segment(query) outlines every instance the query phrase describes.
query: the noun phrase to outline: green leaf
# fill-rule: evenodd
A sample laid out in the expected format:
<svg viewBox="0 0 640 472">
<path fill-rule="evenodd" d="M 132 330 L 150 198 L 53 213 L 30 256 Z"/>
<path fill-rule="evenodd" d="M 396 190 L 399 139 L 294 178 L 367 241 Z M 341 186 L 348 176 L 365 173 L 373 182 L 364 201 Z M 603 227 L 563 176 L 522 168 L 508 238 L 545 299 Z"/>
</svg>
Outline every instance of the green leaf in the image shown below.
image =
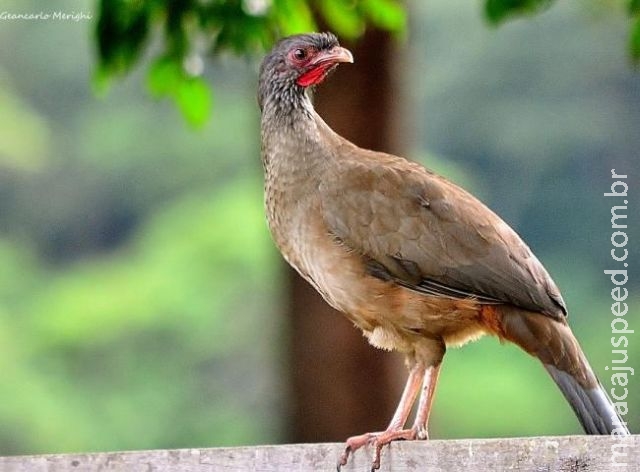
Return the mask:
<svg viewBox="0 0 640 472">
<path fill-rule="evenodd" d="M 362 16 L 356 8 L 354 3 L 347 0 L 326 0 L 320 4 L 322 13 L 330 28 L 340 36 L 347 38 L 354 39 L 361 35 L 364 31 L 365 22 Z"/>
<path fill-rule="evenodd" d="M 630 38 L 630 51 L 632 59 L 636 62 L 640 61 L 640 18 L 637 18 L 635 21 L 631 31 Z"/>
<path fill-rule="evenodd" d="M 210 87 L 202 78 L 189 76 L 185 71 L 177 58 L 166 56 L 155 61 L 150 68 L 147 77 L 147 86 L 151 94 L 156 98 L 169 97 L 173 99 L 188 123 L 195 127 L 200 127 L 205 124 L 211 114 L 212 97 Z"/>
<path fill-rule="evenodd" d="M 177 59 L 170 57 L 162 57 L 154 62 L 149 69 L 147 76 L 147 86 L 151 94 L 157 98 L 164 96 L 172 96 L 178 88 L 180 83 L 184 80 L 185 73 Z"/>
<path fill-rule="evenodd" d="M 405 31 L 407 22 L 405 9 L 397 0 L 364 0 L 362 3 L 363 10 L 374 25 L 382 29 L 394 32 L 401 32 Z"/>
<path fill-rule="evenodd" d="M 226 21 L 216 28 L 217 34 L 215 39 L 214 52 L 217 53 L 224 50 L 231 51 L 235 54 L 241 55 L 253 52 L 261 52 L 272 44 L 273 40 L 267 19 L 262 16 L 252 16 L 245 14 L 241 9 L 232 16 L 230 14 Z"/>
<path fill-rule="evenodd" d="M 640 0 L 630 0 L 629 7 L 629 14 L 633 16 L 640 15 Z"/>
<path fill-rule="evenodd" d="M 535 14 L 547 9 L 552 5 L 555 0 L 487 0 L 485 6 L 485 14 L 488 20 L 492 23 L 497 24 L 504 21 L 511 16 Z"/>
<path fill-rule="evenodd" d="M 309 6 L 305 0 L 274 0 L 272 11 L 275 15 L 276 23 L 280 30 L 280 34 L 283 36 L 314 31 L 317 29 L 312 13 Z"/>
<path fill-rule="evenodd" d="M 201 77 L 188 77 L 181 81 L 177 89 L 175 96 L 177 104 L 183 115 L 189 124 L 196 127 L 202 127 L 206 122 L 210 116 L 212 101 L 212 96 L 211 91 L 207 83 Z"/>
<path fill-rule="evenodd" d="M 145 2 L 129 2 L 110 0 L 102 0 L 100 4 L 99 17 L 96 28 L 99 60 L 105 72 L 116 75 L 125 73 L 132 67 L 139 57 L 148 38 L 150 18 L 150 11 L 145 7 Z"/>
</svg>

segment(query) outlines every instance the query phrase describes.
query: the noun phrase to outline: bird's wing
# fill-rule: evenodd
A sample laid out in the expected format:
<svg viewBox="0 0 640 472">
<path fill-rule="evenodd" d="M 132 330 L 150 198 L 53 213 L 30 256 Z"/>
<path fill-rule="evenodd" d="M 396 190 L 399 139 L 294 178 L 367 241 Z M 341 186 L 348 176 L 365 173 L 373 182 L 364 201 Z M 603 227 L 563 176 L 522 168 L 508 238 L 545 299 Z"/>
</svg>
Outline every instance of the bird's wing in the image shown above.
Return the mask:
<svg viewBox="0 0 640 472">
<path fill-rule="evenodd" d="M 558 289 L 542 265 L 522 240 L 505 222 L 469 193 L 418 165 L 397 157 L 344 146 L 340 151 L 339 164 L 323 182 L 320 189 L 323 218 L 333 236 L 361 255 L 370 274 L 383 279 L 387 279 L 413 290 L 435 296 L 459 298 L 474 298 L 483 303 L 508 303 L 560 319 L 567 311 Z"/>
</svg>

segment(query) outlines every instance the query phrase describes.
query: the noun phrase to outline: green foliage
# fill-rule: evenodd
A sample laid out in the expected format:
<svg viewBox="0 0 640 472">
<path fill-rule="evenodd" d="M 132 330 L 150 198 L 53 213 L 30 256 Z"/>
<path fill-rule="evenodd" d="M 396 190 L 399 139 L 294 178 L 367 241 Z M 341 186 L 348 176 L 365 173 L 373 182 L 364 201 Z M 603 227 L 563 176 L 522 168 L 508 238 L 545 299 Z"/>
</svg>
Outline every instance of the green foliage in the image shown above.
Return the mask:
<svg viewBox="0 0 640 472">
<path fill-rule="evenodd" d="M 211 91 L 206 82 L 200 77 L 189 76 L 181 65 L 167 57 L 161 57 L 149 69 L 147 79 L 147 87 L 155 98 L 168 97 L 175 101 L 188 123 L 195 127 L 202 127 L 209 118 L 212 100 Z"/>
<path fill-rule="evenodd" d="M 499 23 L 511 17 L 526 14 L 533 14 L 547 9 L 552 5 L 555 0 L 487 0 L 485 6 L 485 13 L 490 22 L 495 23 Z"/>
<path fill-rule="evenodd" d="M 175 93 L 175 99 L 181 111 L 187 122 L 194 126 L 202 126 L 208 118 L 210 113 L 210 105 L 212 102 L 211 91 L 206 82 L 200 77 L 191 77 L 181 81 Z"/>
<path fill-rule="evenodd" d="M 358 37 L 363 33 L 365 25 L 365 19 L 361 13 L 353 8 L 352 2 L 348 0 L 329 0 L 320 4 L 321 11 L 326 19 L 333 27 L 336 34 L 343 37 L 353 39 Z"/>
<path fill-rule="evenodd" d="M 140 96 L 135 81 L 123 81 L 106 100 L 93 100 L 86 80 L 91 67 L 91 50 L 84 25 L 25 22 L 12 24 L 0 31 L 3 41 L 23 45 L 19 50 L 3 49 L 0 79 L 0 121 L 5 131 L 0 147 L 0 442 L 0 454 L 201 446 L 276 441 L 282 437 L 277 396 L 277 341 L 282 331 L 276 294 L 279 281 L 275 253 L 264 222 L 258 154 L 258 134 L 237 132 L 255 126 L 255 104 L 250 66 L 234 61 L 216 69 L 219 114 L 211 117 L 207 130 L 196 139 L 167 105 Z M 174 69 L 159 67 L 156 94 L 173 93 L 160 85 L 171 80 Z M 56 0 L 50 8 L 65 11 L 78 7 L 73 0 Z M 20 0 L 24 10 L 40 10 L 38 0 Z M 69 54 L 71 61 L 57 59 L 62 45 Z M 186 98 L 201 91 L 184 89 Z"/>
<path fill-rule="evenodd" d="M 636 19 L 631 30 L 631 36 L 629 40 L 629 47 L 631 51 L 631 57 L 636 61 L 640 61 L 640 18 L 636 18 Z"/>
<path fill-rule="evenodd" d="M 406 13 L 400 4 L 393 0 L 363 0 L 362 5 L 363 10 L 373 24 L 382 29 L 388 30 L 395 33 L 401 33 L 404 31 L 406 22 Z"/>
<path fill-rule="evenodd" d="M 307 0 L 275 0 L 273 5 L 272 16 L 274 23 L 265 25 L 271 32 L 271 40 L 269 46 L 279 35 L 284 36 L 312 31 L 317 29 L 310 5 Z"/>
<path fill-rule="evenodd" d="M 631 10 L 635 16 L 634 22 L 632 26 L 630 37 L 630 52 L 633 60 L 637 62 L 640 61 L 640 0 L 634 0 L 632 3 L 632 8 Z"/>
<path fill-rule="evenodd" d="M 273 251 L 263 223 L 260 186 L 258 181 L 246 180 L 205 192 L 194 192 L 178 199 L 140 226 L 133 241 L 116 254 L 75 264 L 62 271 L 50 272 L 39 265 L 32 250 L 0 238 L 0 364 L 4 380 L 0 385 L 0 416 L 4 426 L 0 438 L 0 452 L 98 450 L 164 445 L 225 444 L 258 440 L 263 434 L 261 425 L 242 412 L 237 398 L 209 370 L 215 365 L 218 372 L 233 359 L 233 367 L 241 370 L 248 352 L 263 342 L 260 338 L 270 330 L 263 306 L 271 289 Z M 247 317 L 248 307 L 263 318 Z M 239 296 L 249 288 L 251 301 Z M 180 422 L 171 420 L 180 412 Z M 257 379 L 236 379 L 241 383 Z"/>
<path fill-rule="evenodd" d="M 361 36 L 364 32 L 367 22 L 381 29 L 398 34 L 404 31 L 406 23 L 406 16 L 404 8 L 394 0 L 363 0 L 357 3 L 350 0 L 327 0 L 318 4 L 326 21 L 339 36 L 353 40 Z"/>
<path fill-rule="evenodd" d="M 186 70 L 185 63 L 189 56 L 199 58 L 210 52 L 217 54 L 228 52 L 238 55 L 245 55 L 265 51 L 281 36 L 317 30 L 317 23 L 322 21 L 343 37 L 355 39 L 362 35 L 367 23 L 399 34 L 404 30 L 406 21 L 404 10 L 398 0 L 285 0 L 261 1 L 215 0 L 204 2 L 189 0 L 101 0 L 96 34 L 97 38 L 99 65 L 94 78 L 94 84 L 99 92 L 105 91 L 114 78 L 128 73 L 136 65 L 147 48 L 150 37 L 161 36 L 164 41 L 165 50 L 153 61 L 148 74 L 148 88 L 155 97 L 167 97 L 173 99 L 189 123 L 195 126 L 202 126 L 210 116 L 211 94 L 197 72 Z"/>
<path fill-rule="evenodd" d="M 126 72 L 130 69 L 139 57 L 147 40 L 151 23 L 151 10 L 152 2 L 146 1 L 116 0 L 108 0 L 100 3 L 99 18 L 97 25 L 97 38 L 98 50 L 101 60 L 101 68 L 114 74 Z"/>
<path fill-rule="evenodd" d="M 164 48 L 153 60 L 148 73 L 148 88 L 154 96 L 172 99 L 187 121 L 195 127 L 201 127 L 209 119 L 212 106 L 212 95 L 207 86 L 199 77 L 202 71 L 189 70 L 185 65 L 191 57 L 204 64 L 202 57 L 208 53 L 220 54 L 228 52 L 238 55 L 254 54 L 266 50 L 280 37 L 318 29 L 318 24 L 325 24 L 341 37 L 354 40 L 363 34 L 368 24 L 401 35 L 405 30 L 407 22 L 405 9 L 399 0 L 276 0 L 270 1 L 213 0 L 206 2 L 191 0 L 100 0 L 99 17 L 96 30 L 99 64 L 94 76 L 95 89 L 102 94 L 107 90 L 114 78 L 127 74 L 141 59 L 148 46 L 150 38 L 163 38 Z M 555 0 L 485 0 L 485 16 L 492 24 L 499 24 L 511 18 L 538 13 L 551 7 Z M 640 19 L 635 19 L 630 39 L 630 53 L 635 60 L 640 56 Z M 638 16 L 640 0 L 629 0 L 629 11 L 632 16 Z"/>
</svg>

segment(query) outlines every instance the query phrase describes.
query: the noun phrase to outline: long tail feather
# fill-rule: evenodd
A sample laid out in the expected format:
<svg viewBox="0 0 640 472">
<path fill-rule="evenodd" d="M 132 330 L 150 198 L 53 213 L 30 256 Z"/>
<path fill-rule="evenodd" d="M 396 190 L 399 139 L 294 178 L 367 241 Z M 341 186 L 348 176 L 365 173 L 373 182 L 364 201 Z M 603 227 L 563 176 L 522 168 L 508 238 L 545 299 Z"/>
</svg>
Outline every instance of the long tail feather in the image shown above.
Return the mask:
<svg viewBox="0 0 640 472">
<path fill-rule="evenodd" d="M 599 383 L 595 387 L 585 388 L 571 375 L 551 365 L 545 364 L 544 366 L 562 392 L 578 418 L 585 432 L 592 435 L 605 435 L 615 433 L 621 435 L 629 435 L 629 430 L 615 410 L 610 399 Z"/>
<path fill-rule="evenodd" d="M 575 337 L 566 323 L 554 320 L 544 315 L 515 309 L 505 309 L 500 315 L 500 336 L 515 343 L 540 360 L 555 382 L 574 411 L 586 433 L 594 435 L 604 435 L 608 434 L 629 435 L 628 429 L 595 375 Z"/>
</svg>

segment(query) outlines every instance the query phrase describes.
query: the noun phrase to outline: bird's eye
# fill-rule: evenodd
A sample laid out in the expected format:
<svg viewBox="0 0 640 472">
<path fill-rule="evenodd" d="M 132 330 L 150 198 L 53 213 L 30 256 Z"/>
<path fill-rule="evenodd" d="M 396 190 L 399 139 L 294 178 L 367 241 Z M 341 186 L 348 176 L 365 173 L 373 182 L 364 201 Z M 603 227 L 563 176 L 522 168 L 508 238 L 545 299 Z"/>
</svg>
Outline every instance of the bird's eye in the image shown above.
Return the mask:
<svg viewBox="0 0 640 472">
<path fill-rule="evenodd" d="M 306 59 L 307 55 L 307 51 L 304 49 L 298 48 L 293 52 L 293 56 L 298 60 L 302 60 Z"/>
</svg>

